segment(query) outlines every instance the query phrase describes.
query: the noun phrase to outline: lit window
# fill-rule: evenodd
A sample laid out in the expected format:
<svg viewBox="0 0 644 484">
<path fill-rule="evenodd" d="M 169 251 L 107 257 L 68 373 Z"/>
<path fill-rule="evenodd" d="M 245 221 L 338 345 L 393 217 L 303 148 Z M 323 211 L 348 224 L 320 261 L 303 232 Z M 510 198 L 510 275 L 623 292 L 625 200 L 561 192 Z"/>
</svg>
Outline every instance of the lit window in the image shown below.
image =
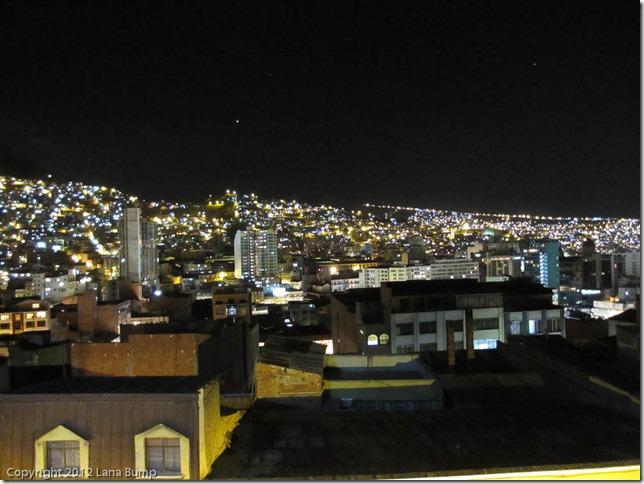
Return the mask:
<svg viewBox="0 0 644 484">
<path fill-rule="evenodd" d="M 378 345 L 378 336 L 374 334 L 372 334 L 368 336 L 367 343 L 369 346 Z"/>
<path fill-rule="evenodd" d="M 379 338 L 379 341 L 381 345 L 388 344 L 389 340 L 389 335 L 387 334 L 381 334 Z"/>
<path fill-rule="evenodd" d="M 497 346 L 497 340 L 495 339 L 482 339 L 480 340 L 474 340 L 474 349 L 478 350 L 491 349 L 495 349 Z"/>
</svg>

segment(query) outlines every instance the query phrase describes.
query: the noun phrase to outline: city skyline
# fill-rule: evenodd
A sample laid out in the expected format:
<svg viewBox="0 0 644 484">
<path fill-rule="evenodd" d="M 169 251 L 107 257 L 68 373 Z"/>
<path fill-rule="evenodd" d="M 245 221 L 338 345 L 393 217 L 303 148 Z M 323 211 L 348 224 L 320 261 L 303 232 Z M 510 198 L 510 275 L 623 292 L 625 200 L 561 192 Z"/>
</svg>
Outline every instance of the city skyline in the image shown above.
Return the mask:
<svg viewBox="0 0 644 484">
<path fill-rule="evenodd" d="M 93 2 L 70 5 L 28 2 L 2 4 L 2 51 L 5 63 L 0 82 L 6 94 L 0 120 L 0 167 L 6 176 L 17 167 L 75 181 L 113 187 L 147 200 L 199 201 L 230 188 L 268 198 L 284 198 L 353 208 L 364 203 L 489 213 L 525 213 L 559 216 L 640 217 L 639 78 L 640 11 L 624 2 L 427 2 L 415 10 L 388 2 L 307 4 L 222 5 L 209 2 L 189 4 L 131 2 L 124 6 Z"/>
</svg>

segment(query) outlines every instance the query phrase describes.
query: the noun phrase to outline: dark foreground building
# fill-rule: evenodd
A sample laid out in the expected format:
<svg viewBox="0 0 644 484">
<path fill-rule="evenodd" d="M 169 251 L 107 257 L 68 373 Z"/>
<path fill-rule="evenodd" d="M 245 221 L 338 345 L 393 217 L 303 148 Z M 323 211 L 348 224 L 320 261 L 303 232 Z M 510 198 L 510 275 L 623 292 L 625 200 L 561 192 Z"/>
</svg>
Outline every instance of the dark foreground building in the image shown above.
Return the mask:
<svg viewBox="0 0 644 484">
<path fill-rule="evenodd" d="M 468 359 L 465 350 L 457 351 L 455 366 L 448 365 L 445 352 L 430 354 L 430 363 L 444 391 L 443 408 L 404 410 L 378 410 L 336 405 L 329 409 L 270 399 L 258 400 L 233 432 L 231 448 L 224 451 L 214 464 L 209 479 L 276 480 L 333 480 L 410 479 L 506 475 L 548 478 L 554 476 L 585 480 L 591 475 L 604 479 L 626 478 L 638 480 L 640 476 L 640 444 L 639 385 L 631 387 L 633 380 L 621 382 L 610 375 L 584 371 L 582 363 L 562 353 L 562 348 L 570 348 L 560 336 L 527 336 L 497 349 L 478 352 L 475 360 Z M 532 347 L 529 352 L 521 351 L 528 343 Z M 632 369 L 636 375 L 639 370 L 635 365 Z"/>
<path fill-rule="evenodd" d="M 7 480 L 73 479 L 130 480 L 142 478 L 197 479 L 205 477 L 217 457 L 226 446 L 226 433 L 231 431 L 241 414 L 234 412 L 222 416 L 219 397 L 219 380 L 196 377 L 67 378 L 31 385 L 0 395 L 0 478 Z"/>
</svg>

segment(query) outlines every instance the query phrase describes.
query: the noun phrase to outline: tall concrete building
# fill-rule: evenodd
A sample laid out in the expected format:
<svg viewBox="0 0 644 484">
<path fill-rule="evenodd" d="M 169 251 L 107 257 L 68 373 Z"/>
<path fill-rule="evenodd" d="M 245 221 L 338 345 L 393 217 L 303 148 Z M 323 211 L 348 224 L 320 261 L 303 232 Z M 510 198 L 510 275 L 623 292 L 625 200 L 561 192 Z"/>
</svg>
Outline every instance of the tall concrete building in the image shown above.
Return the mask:
<svg viewBox="0 0 644 484">
<path fill-rule="evenodd" d="M 279 271 L 278 267 L 277 246 L 277 237 L 273 230 L 238 230 L 235 236 L 234 245 L 235 271 L 235 277 L 241 279 L 259 279 L 277 276 Z"/>
<path fill-rule="evenodd" d="M 127 207 L 124 216 L 119 222 L 119 231 L 121 246 L 120 276 L 131 282 L 138 283 L 144 286 L 151 287 L 158 283 L 158 264 L 156 244 L 156 224 L 141 218 L 141 208 Z"/>
<path fill-rule="evenodd" d="M 559 261 L 559 249 L 560 245 L 559 241 L 548 240 L 539 243 L 539 282 L 545 287 L 552 289 L 559 289 L 560 284 Z"/>
</svg>

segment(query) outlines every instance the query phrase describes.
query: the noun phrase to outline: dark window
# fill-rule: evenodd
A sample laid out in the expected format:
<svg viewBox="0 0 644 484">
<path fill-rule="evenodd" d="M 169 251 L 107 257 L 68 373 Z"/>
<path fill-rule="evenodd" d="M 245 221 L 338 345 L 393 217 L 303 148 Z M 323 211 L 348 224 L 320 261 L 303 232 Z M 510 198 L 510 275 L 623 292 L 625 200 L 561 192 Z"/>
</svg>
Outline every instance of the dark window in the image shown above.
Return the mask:
<svg viewBox="0 0 644 484">
<path fill-rule="evenodd" d="M 400 299 L 400 311 L 404 312 L 408 312 L 411 311 L 412 304 L 411 303 L 411 299 L 407 298 L 402 298 L 404 299 Z"/>
<path fill-rule="evenodd" d="M 80 469 L 80 446 L 78 441 L 49 441 L 46 448 L 47 452 L 47 469 L 61 469 L 59 470 L 72 469 Z"/>
<path fill-rule="evenodd" d="M 437 349 L 437 343 L 421 343 L 420 346 L 420 351 L 436 351 Z"/>
<path fill-rule="evenodd" d="M 422 322 L 419 322 L 419 334 L 423 334 L 436 333 L 437 331 L 437 325 L 436 321 L 426 321 Z"/>
<path fill-rule="evenodd" d="M 34 321 L 26 321 L 25 323 L 25 327 L 28 328 L 34 328 Z"/>
<path fill-rule="evenodd" d="M 181 472 L 180 447 L 180 442 L 178 438 L 145 438 L 146 452 L 146 468 L 149 470 L 154 470 L 161 473 L 166 472 Z"/>
<path fill-rule="evenodd" d="M 397 324 L 396 329 L 396 334 L 401 336 L 404 335 L 413 335 L 414 333 L 414 324 L 412 323 L 404 323 L 400 324 Z"/>
<path fill-rule="evenodd" d="M 448 327 L 451 323 L 455 332 L 462 332 L 463 330 L 463 321 L 461 320 L 448 320 L 447 319 L 446 324 Z"/>
<path fill-rule="evenodd" d="M 498 329 L 499 325 L 499 321 L 498 318 L 485 318 L 481 319 L 475 319 L 473 322 L 473 326 L 474 330 L 485 330 Z"/>
<path fill-rule="evenodd" d="M 414 353 L 414 346 L 413 344 L 411 345 L 398 345 L 397 348 L 397 354 L 407 354 Z"/>
<path fill-rule="evenodd" d="M 560 319 L 558 318 L 551 318 L 547 320 L 547 327 L 549 332 L 557 332 L 561 331 L 560 323 Z"/>
<path fill-rule="evenodd" d="M 9 330 L 11 327 L 10 323 L 0 323 L 0 330 Z"/>
<path fill-rule="evenodd" d="M 424 311 L 426 308 L 425 298 L 416 298 L 414 299 L 413 300 L 413 310 L 416 311 Z"/>
</svg>

